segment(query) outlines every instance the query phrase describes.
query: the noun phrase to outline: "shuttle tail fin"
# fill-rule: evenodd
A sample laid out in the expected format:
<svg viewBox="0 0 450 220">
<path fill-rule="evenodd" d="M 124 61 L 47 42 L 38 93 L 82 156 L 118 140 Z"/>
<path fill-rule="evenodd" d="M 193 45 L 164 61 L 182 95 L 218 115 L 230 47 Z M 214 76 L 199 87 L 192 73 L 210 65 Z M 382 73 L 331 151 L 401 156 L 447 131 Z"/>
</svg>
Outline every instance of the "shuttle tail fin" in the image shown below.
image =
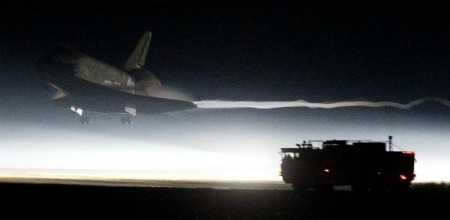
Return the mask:
<svg viewBox="0 0 450 220">
<path fill-rule="evenodd" d="M 128 59 L 125 63 L 123 67 L 124 70 L 129 71 L 133 69 L 140 68 L 144 66 L 147 54 L 151 39 L 152 35 L 151 31 L 146 31 L 143 35 Z"/>
</svg>

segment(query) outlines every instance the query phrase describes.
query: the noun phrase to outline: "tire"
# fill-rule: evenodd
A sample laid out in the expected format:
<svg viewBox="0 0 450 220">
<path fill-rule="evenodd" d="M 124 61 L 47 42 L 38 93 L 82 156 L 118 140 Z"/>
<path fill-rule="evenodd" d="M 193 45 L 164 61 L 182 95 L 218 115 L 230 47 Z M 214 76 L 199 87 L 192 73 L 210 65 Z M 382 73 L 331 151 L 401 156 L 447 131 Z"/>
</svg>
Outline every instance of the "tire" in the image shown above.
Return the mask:
<svg viewBox="0 0 450 220">
<path fill-rule="evenodd" d="M 410 184 L 392 184 L 390 187 L 390 191 L 393 192 L 409 192 L 411 189 Z"/>
<path fill-rule="evenodd" d="M 352 184 L 351 186 L 353 191 L 356 192 L 367 192 L 368 189 L 366 185 L 362 184 Z"/>
<path fill-rule="evenodd" d="M 89 116 L 83 115 L 82 115 L 80 119 L 81 123 L 84 124 L 91 124 L 91 118 Z"/>
<path fill-rule="evenodd" d="M 308 191 L 309 187 L 308 185 L 304 184 L 292 184 L 292 186 L 294 190 L 294 191 L 299 192 L 303 192 Z"/>
<path fill-rule="evenodd" d="M 333 190 L 333 185 L 331 184 L 319 184 L 321 185 L 317 185 L 314 187 L 315 191 L 328 192 L 334 191 Z"/>
<path fill-rule="evenodd" d="M 375 184 L 370 187 L 370 188 L 372 192 L 386 192 L 387 190 L 387 186 L 384 184 Z"/>
</svg>

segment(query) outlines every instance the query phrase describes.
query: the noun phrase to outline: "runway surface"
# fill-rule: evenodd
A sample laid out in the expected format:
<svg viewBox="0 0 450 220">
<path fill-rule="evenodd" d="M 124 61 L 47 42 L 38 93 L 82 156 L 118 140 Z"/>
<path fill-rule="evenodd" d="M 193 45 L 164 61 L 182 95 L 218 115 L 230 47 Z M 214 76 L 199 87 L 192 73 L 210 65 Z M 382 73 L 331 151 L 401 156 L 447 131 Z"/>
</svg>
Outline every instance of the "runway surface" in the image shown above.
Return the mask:
<svg viewBox="0 0 450 220">
<path fill-rule="evenodd" d="M 12 219 L 24 218 L 29 219 L 64 219 L 68 218 L 83 219 L 103 219 L 110 218 L 135 219 L 376 219 L 397 217 L 403 219 L 420 216 L 431 218 L 446 216 L 450 202 L 450 193 L 436 190 L 414 190 L 402 193 L 357 193 L 346 190 L 336 190 L 332 192 L 316 192 L 312 191 L 299 193 L 287 188 L 272 188 L 254 183 L 253 188 L 248 185 L 230 184 L 230 182 L 199 185 L 195 183 L 164 185 L 169 183 L 159 182 L 160 186 L 140 184 L 91 184 L 60 182 L 50 182 L 31 183 L 4 181 L 0 185 L 0 205 L 2 215 L 10 215 Z"/>
</svg>

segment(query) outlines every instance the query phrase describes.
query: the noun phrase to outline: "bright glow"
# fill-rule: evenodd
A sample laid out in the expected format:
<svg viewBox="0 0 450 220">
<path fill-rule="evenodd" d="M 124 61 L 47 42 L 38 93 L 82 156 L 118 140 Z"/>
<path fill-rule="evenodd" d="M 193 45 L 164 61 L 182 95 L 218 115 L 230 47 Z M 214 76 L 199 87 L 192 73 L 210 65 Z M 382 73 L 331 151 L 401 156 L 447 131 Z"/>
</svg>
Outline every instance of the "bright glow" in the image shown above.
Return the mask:
<svg viewBox="0 0 450 220">
<path fill-rule="evenodd" d="M 238 155 L 180 148 L 134 141 L 132 145 L 127 141 L 120 139 L 110 138 L 106 140 L 102 138 L 84 137 L 89 139 L 89 146 L 83 146 L 77 143 L 68 143 L 63 147 L 58 141 L 52 142 L 28 141 L 10 140 L 3 143 L 11 147 L 8 151 L 4 149 L 0 156 L 0 168 L 5 169 L 44 170 L 71 170 L 112 171 L 139 171 L 146 172 L 146 178 L 179 179 L 246 180 L 278 180 L 277 172 L 270 168 L 271 164 L 270 158 L 256 153 L 251 154 L 245 153 Z M 106 146 L 104 147 L 88 147 L 90 146 Z"/>
<path fill-rule="evenodd" d="M 324 169 L 324 173 L 325 172 L 327 173 L 331 171 L 328 169 Z"/>
<path fill-rule="evenodd" d="M 383 121 L 379 115 L 380 124 L 370 120 L 361 122 L 353 121 L 349 124 L 341 124 L 347 120 L 346 116 L 336 116 L 332 124 L 326 116 L 332 112 L 306 109 L 301 111 L 309 114 L 293 120 L 275 111 L 252 111 L 242 114 L 235 110 L 220 112 L 202 110 L 198 113 L 192 112 L 171 116 L 138 116 L 134 126 L 123 127 L 120 123 L 120 119 L 110 115 L 95 115 L 95 124 L 87 127 L 80 124 L 76 114 L 68 111 L 64 119 L 56 119 L 50 122 L 4 121 L 0 124 L 0 172 L 9 170 L 33 172 L 38 170 L 51 171 L 82 177 L 91 171 L 105 178 L 193 180 L 283 180 L 279 177 L 281 158 L 280 147 L 293 147 L 304 139 L 323 140 L 331 139 L 368 140 L 385 140 L 387 131 L 394 136 L 395 144 L 405 150 L 417 153 L 414 171 L 417 175 L 415 182 L 450 181 L 449 148 L 448 121 L 432 121 L 425 125 L 413 120 L 405 124 L 395 118 Z M 50 121 L 55 116 L 53 112 L 46 116 Z M 388 124 L 387 128 L 380 132 L 380 125 Z M 104 120 L 98 123 L 99 118 Z"/>
<path fill-rule="evenodd" d="M 416 176 L 415 180 L 418 182 L 431 182 L 438 181 L 436 182 L 445 181 L 447 182 L 450 181 L 450 165 L 447 158 L 443 154 L 441 159 L 439 156 L 434 156 L 431 158 L 426 158 L 426 154 L 425 156 L 420 158 L 416 164 L 415 162 L 415 170 Z"/>
<path fill-rule="evenodd" d="M 401 180 L 406 180 L 407 178 L 405 175 L 401 174 L 400 177 Z"/>
</svg>

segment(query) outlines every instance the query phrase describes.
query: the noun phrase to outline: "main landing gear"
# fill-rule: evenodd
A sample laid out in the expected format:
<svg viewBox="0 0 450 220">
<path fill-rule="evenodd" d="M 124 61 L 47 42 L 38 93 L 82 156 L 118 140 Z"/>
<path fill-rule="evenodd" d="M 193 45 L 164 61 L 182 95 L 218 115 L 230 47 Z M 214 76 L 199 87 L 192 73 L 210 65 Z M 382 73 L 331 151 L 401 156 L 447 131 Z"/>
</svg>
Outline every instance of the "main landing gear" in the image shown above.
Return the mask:
<svg viewBox="0 0 450 220">
<path fill-rule="evenodd" d="M 82 124 L 91 124 L 92 120 L 91 122 L 91 118 L 92 117 L 88 116 L 87 115 L 85 112 L 82 116 L 81 114 L 80 121 Z"/>
<path fill-rule="evenodd" d="M 87 114 L 87 112 L 83 111 L 84 110 L 80 108 L 75 106 L 71 106 L 70 109 L 72 111 L 78 114 L 79 116 L 80 114 L 80 122 L 83 124 L 91 124 L 92 120 L 91 122 L 91 116 L 90 118 Z"/>
<path fill-rule="evenodd" d="M 122 124 L 125 125 L 129 125 L 133 124 L 133 121 L 130 115 L 128 115 L 122 118 Z"/>
<path fill-rule="evenodd" d="M 135 107 L 131 107 L 128 105 L 126 105 L 124 110 L 126 113 L 126 117 L 125 115 L 122 119 L 122 124 L 125 125 L 129 125 L 133 124 L 132 116 L 136 116 L 136 109 Z"/>
<path fill-rule="evenodd" d="M 71 111 L 72 111 L 76 113 L 80 116 L 80 120 L 81 124 L 91 124 L 92 122 L 91 118 L 87 113 L 87 112 L 80 108 L 75 106 L 72 106 L 70 107 Z M 134 123 L 132 119 L 132 116 L 136 116 L 135 115 L 135 111 L 131 111 L 131 113 L 134 113 L 134 114 L 127 113 L 126 116 L 123 117 L 121 121 L 123 125 L 131 125 Z"/>
</svg>

